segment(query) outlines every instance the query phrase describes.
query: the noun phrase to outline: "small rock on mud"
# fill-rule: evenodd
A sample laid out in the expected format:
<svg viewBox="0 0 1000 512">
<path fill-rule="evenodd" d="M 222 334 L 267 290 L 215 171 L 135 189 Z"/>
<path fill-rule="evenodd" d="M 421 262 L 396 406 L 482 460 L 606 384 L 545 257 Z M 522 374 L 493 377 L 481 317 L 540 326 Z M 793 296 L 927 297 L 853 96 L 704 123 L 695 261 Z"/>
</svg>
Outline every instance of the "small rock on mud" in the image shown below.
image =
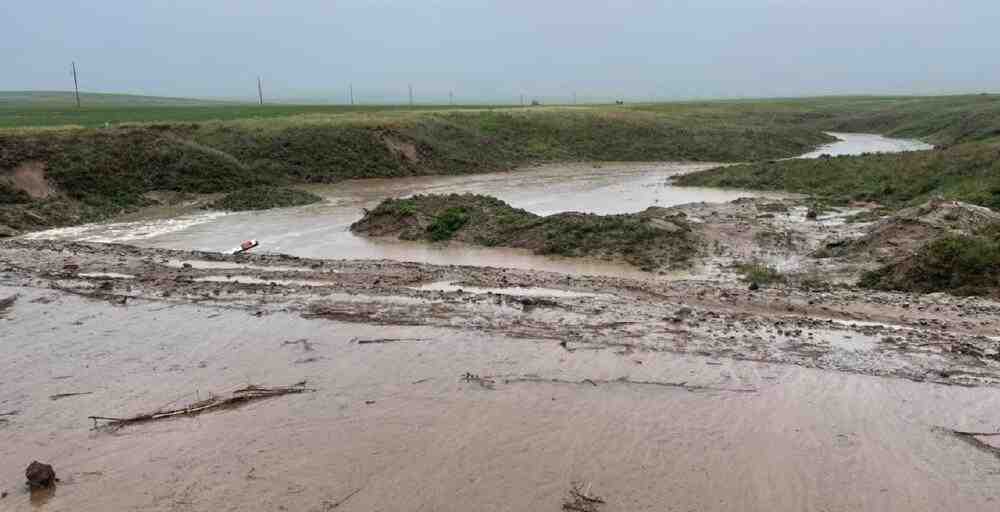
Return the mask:
<svg viewBox="0 0 1000 512">
<path fill-rule="evenodd" d="M 26 469 L 25 474 L 28 484 L 32 489 L 45 488 L 50 486 L 56 482 L 56 476 L 53 467 L 47 464 L 41 463 L 37 461 L 33 461 Z"/>
</svg>

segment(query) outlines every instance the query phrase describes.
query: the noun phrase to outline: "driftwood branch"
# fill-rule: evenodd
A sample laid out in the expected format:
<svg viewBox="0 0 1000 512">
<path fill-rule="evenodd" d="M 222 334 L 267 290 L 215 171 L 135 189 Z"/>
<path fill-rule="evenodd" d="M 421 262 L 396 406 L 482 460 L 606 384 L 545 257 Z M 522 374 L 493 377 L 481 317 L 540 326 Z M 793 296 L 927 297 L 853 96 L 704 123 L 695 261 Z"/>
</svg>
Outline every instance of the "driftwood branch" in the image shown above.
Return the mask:
<svg viewBox="0 0 1000 512">
<path fill-rule="evenodd" d="M 205 400 L 201 400 L 180 408 L 161 410 L 124 418 L 101 416 L 91 416 L 87 418 L 93 420 L 96 430 L 99 421 L 107 422 L 101 427 L 110 428 L 118 428 L 128 425 L 182 416 L 192 416 L 213 410 L 241 405 L 248 402 L 277 396 L 316 391 L 305 387 L 305 382 L 300 382 L 293 386 L 287 387 L 263 387 L 251 385 L 231 391 L 227 396 L 211 396 Z"/>
</svg>

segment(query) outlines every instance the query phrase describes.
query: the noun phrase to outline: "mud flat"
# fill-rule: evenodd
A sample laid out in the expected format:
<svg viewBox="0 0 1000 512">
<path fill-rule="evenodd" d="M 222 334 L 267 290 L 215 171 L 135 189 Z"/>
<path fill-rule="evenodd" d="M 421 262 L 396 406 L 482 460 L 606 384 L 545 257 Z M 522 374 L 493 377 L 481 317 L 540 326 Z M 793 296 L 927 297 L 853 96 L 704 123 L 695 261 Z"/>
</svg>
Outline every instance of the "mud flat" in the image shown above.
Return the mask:
<svg viewBox="0 0 1000 512">
<path fill-rule="evenodd" d="M 5 510 L 104 510 L 115 508 L 170 510 L 227 508 L 309 510 L 433 509 L 558 510 L 576 482 L 607 501 L 601 510 L 768 510 L 772 509 L 995 510 L 1000 489 L 997 455 L 938 428 L 989 432 L 1000 426 L 1000 363 L 996 350 L 1000 303 L 987 299 L 871 292 L 841 286 L 817 292 L 790 286 L 749 291 L 741 281 L 650 280 L 382 261 L 329 261 L 274 255 L 224 256 L 217 254 L 55 241 L 11 240 L 0 243 L 0 298 L 17 296 L 0 320 L 4 383 L 0 404 L 0 482 Z M 136 425 L 113 432 L 93 431 L 90 415 L 127 416 L 252 384 L 289 385 L 304 381 L 317 392 L 271 398 L 233 409 Z M 50 495 L 32 495 L 22 488 L 23 465 L 35 458 L 53 463 L 62 480 Z M 56 401 L 50 396 L 87 392 Z"/>
</svg>

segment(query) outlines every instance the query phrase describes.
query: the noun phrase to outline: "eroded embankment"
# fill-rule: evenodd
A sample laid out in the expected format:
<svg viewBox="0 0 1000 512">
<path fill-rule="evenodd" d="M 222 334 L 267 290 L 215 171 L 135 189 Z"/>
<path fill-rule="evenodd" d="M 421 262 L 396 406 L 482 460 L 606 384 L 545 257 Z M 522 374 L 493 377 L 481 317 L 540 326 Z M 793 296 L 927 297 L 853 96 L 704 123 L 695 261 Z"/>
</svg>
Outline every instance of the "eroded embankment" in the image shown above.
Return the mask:
<svg viewBox="0 0 1000 512">
<path fill-rule="evenodd" d="M 107 128 L 0 132 L 0 225 L 19 231 L 91 221 L 156 202 L 149 192 L 220 193 L 249 187 L 334 182 L 343 179 L 504 171 L 527 163 L 549 161 L 741 161 L 797 155 L 831 138 L 809 128 L 775 127 L 749 129 L 708 120 L 698 128 L 668 116 L 647 112 L 584 108 L 495 111 L 435 111 L 400 114 L 286 118 L 274 120 L 142 125 Z M 36 169 L 50 194 L 34 197 L 24 184 L 7 178 L 25 168 Z"/>
</svg>

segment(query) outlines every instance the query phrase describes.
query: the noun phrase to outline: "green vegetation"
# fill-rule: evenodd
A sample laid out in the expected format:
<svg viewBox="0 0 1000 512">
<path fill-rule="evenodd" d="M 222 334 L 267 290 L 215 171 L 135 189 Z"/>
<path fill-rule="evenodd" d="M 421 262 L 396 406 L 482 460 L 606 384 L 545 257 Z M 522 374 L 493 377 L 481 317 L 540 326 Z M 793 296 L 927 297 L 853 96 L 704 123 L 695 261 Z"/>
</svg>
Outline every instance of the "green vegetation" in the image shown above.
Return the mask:
<svg viewBox="0 0 1000 512">
<path fill-rule="evenodd" d="M 280 187 L 257 186 L 236 191 L 228 194 L 222 198 L 210 204 L 207 208 L 212 209 L 233 211 L 260 210 L 274 208 L 300 206 L 322 201 L 321 197 L 304 191 Z"/>
<path fill-rule="evenodd" d="M 727 167 L 681 177 L 676 182 L 682 185 L 778 190 L 806 193 L 836 204 L 845 204 L 852 201 L 872 201 L 894 208 L 925 202 L 933 197 L 939 196 L 994 208 L 1000 207 L 1000 140 L 987 142 L 968 143 L 941 150 L 884 155 L 844 156 L 826 159 L 776 161 Z"/>
<path fill-rule="evenodd" d="M 1000 295 L 1000 239 L 995 234 L 1000 230 L 994 229 L 993 233 L 980 236 L 950 236 L 930 242 L 912 256 L 864 274 L 860 282 L 861 286 L 878 289 L 924 293 L 945 291 L 958 295 Z"/>
<path fill-rule="evenodd" d="M 681 185 L 789 191 L 810 194 L 832 203 L 842 204 L 852 201 L 875 201 L 894 208 L 920 203 L 936 195 L 991 207 L 1000 207 L 1000 104 L 1000 95 L 975 95 L 922 98 L 837 98 L 813 100 L 776 100 L 772 103 L 764 102 L 729 111 L 728 115 L 758 118 L 773 109 L 776 121 L 825 130 L 881 133 L 889 136 L 918 138 L 940 145 L 939 150 L 887 155 L 845 156 L 812 160 L 765 161 L 711 170 L 682 177 L 675 181 Z"/>
<path fill-rule="evenodd" d="M 462 207 L 453 207 L 446 210 L 436 216 L 427 228 L 427 230 L 430 240 L 435 241 L 443 241 L 451 239 L 457 231 L 467 224 L 470 218 L 466 209 Z"/>
<path fill-rule="evenodd" d="M 484 246 L 499 246 L 529 249 L 536 253 L 576 257 L 586 256 L 622 260 L 647 270 L 683 264 L 698 251 L 699 240 L 684 217 L 661 208 L 651 208 L 636 214 L 603 216 L 577 213 L 565 213 L 542 217 L 523 210 L 514 208 L 495 198 L 469 194 L 420 195 L 405 199 L 391 199 L 384 201 L 351 227 L 354 232 L 374 236 L 396 236 L 402 239 L 436 241 L 452 240 Z"/>
<path fill-rule="evenodd" d="M 758 261 L 735 264 L 736 271 L 741 274 L 746 282 L 753 283 L 760 285 L 781 283 L 786 281 L 786 276 L 779 271 L 774 267 Z"/>
</svg>

